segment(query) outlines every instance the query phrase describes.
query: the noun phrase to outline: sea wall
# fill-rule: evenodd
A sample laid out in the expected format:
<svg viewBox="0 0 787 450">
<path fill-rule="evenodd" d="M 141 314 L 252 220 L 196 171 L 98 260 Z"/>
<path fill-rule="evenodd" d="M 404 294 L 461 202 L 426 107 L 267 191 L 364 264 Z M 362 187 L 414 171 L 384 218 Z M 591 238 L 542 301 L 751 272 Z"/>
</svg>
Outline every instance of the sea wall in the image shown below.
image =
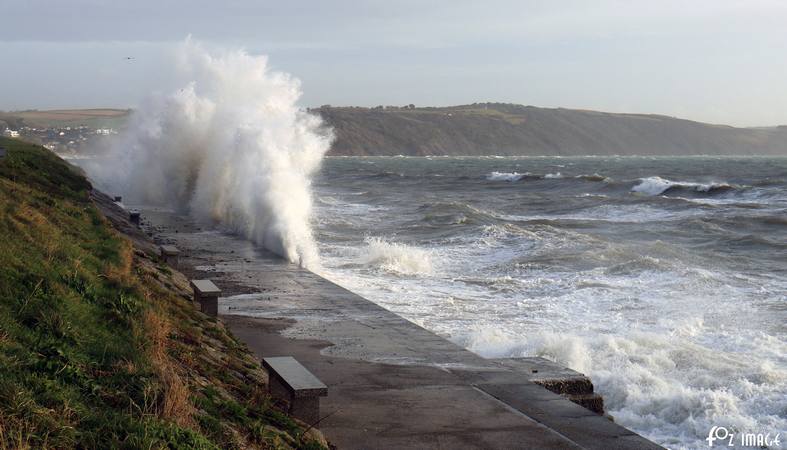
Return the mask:
<svg viewBox="0 0 787 450">
<path fill-rule="evenodd" d="M 323 418 L 317 425 L 329 441 L 341 448 L 522 448 L 661 448 L 603 416 L 603 401 L 594 391 L 588 377 L 539 358 L 496 360 L 482 358 L 313 273 L 289 263 L 243 239 L 207 228 L 175 212 L 141 206 L 143 228 L 157 243 L 176 245 L 181 251 L 179 269 L 190 278 L 209 278 L 225 292 L 219 303 L 219 315 L 228 328 L 258 356 L 293 356 L 328 386 L 329 395 L 322 399 Z"/>
</svg>

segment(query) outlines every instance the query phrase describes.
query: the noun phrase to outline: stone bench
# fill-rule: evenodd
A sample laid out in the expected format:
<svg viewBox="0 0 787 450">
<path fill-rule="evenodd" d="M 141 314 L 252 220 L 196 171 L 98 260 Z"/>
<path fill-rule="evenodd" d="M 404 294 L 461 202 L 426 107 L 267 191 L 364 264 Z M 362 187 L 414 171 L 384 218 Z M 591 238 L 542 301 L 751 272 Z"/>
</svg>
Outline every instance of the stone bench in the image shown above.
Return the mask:
<svg viewBox="0 0 787 450">
<path fill-rule="evenodd" d="M 319 403 L 319 397 L 327 395 L 327 386 L 316 377 L 296 360 L 289 356 L 282 357 L 269 357 L 263 358 L 263 365 L 269 374 L 269 392 L 275 398 L 287 400 L 289 414 L 309 425 L 315 425 L 320 420 Z"/>
<path fill-rule="evenodd" d="M 138 209 L 132 209 L 128 211 L 129 217 L 129 221 L 133 224 L 139 226 L 141 213 Z"/>
<path fill-rule="evenodd" d="M 172 245 L 161 245 L 160 248 L 160 253 L 163 260 L 168 264 L 174 267 L 178 266 L 180 252 L 178 248 Z"/>
<path fill-rule="evenodd" d="M 191 280 L 191 284 L 194 294 L 194 300 L 200 304 L 200 308 L 203 313 L 211 316 L 216 317 L 218 313 L 218 297 L 221 296 L 221 291 L 211 280 Z"/>
</svg>

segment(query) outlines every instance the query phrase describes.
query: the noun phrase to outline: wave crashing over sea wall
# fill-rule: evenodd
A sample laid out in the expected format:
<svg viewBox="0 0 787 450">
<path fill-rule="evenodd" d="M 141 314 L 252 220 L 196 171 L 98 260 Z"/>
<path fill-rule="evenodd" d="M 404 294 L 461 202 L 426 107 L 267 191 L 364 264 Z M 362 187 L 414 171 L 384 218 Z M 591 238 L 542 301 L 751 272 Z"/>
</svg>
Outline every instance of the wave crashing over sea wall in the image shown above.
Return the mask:
<svg viewBox="0 0 787 450">
<path fill-rule="evenodd" d="M 196 218 L 238 233 L 301 266 L 313 268 L 320 263 L 310 224 L 312 211 L 311 178 L 331 144 L 332 132 L 322 125 L 321 119 L 295 106 L 301 94 L 299 81 L 286 73 L 270 71 L 266 56 L 254 56 L 242 50 L 210 52 L 189 39 L 178 49 L 177 60 L 183 79 L 182 87 L 170 95 L 149 97 L 134 114 L 129 129 L 121 143 L 115 147 L 113 160 L 119 162 L 96 176 L 114 187 L 120 185 L 126 196 L 140 202 L 167 205 L 188 213 Z"/>
</svg>

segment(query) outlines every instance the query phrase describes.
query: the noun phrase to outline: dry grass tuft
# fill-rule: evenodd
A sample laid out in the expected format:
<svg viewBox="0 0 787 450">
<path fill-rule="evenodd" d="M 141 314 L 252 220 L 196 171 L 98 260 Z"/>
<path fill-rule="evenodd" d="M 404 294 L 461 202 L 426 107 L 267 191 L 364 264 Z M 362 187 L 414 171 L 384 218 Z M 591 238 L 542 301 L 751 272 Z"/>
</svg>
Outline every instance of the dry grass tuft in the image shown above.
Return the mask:
<svg viewBox="0 0 787 450">
<path fill-rule="evenodd" d="M 103 269 L 104 274 L 108 279 L 117 281 L 122 284 L 133 285 L 135 282 L 134 274 L 132 272 L 134 257 L 133 247 L 129 241 L 122 238 L 118 253 L 119 262 L 116 264 L 107 264 Z"/>
<path fill-rule="evenodd" d="M 28 223 L 33 224 L 37 226 L 42 228 L 51 226 L 50 222 L 45 215 L 40 212 L 37 208 L 35 208 L 29 204 L 24 204 L 20 212 L 20 216 L 25 218 Z"/>
<path fill-rule="evenodd" d="M 196 410 L 190 401 L 191 391 L 179 374 L 179 368 L 169 356 L 167 350 L 169 343 L 169 335 L 172 330 L 171 324 L 160 315 L 149 309 L 145 314 L 144 319 L 147 338 L 149 339 L 149 352 L 153 366 L 163 385 L 163 399 L 160 410 L 158 412 L 161 417 L 171 420 L 180 426 L 196 429 L 196 425 L 193 416 Z"/>
<path fill-rule="evenodd" d="M 0 450 L 27 450 L 32 449 L 30 442 L 33 431 L 29 429 L 28 424 L 0 414 Z"/>
</svg>

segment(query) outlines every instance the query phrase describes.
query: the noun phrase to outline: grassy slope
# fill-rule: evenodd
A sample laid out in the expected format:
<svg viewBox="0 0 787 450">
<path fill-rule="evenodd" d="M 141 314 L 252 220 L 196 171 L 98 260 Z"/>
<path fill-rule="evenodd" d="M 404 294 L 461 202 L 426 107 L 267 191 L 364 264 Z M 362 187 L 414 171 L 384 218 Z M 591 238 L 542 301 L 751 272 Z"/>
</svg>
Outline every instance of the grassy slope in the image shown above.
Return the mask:
<svg viewBox="0 0 787 450">
<path fill-rule="evenodd" d="M 239 448 L 320 448 L 313 435 L 274 408 L 265 392 L 266 376 L 252 356 L 216 321 L 198 313 L 184 297 L 185 281 L 115 232 L 88 198 L 89 183 L 60 159 L 40 147 L 0 137 L 10 155 L 0 162 L 0 448 Z"/>
</svg>

